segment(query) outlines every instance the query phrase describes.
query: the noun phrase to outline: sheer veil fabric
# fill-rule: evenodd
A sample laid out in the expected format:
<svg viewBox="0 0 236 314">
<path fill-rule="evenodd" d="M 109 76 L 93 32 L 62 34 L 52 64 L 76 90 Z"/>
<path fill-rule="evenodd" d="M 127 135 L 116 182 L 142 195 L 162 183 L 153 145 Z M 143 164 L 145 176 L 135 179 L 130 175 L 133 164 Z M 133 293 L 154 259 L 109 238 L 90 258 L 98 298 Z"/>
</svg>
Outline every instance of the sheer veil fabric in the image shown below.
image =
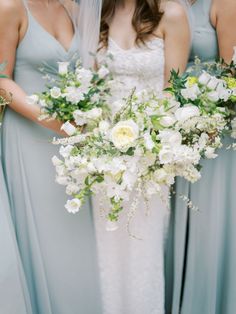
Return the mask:
<svg viewBox="0 0 236 314">
<path fill-rule="evenodd" d="M 97 50 L 99 38 L 100 24 L 101 13 L 102 5 L 102 0 L 74 0 L 70 1 L 66 0 L 59 0 L 65 7 L 70 15 L 74 25 L 75 31 L 79 33 L 78 40 L 78 47 L 79 51 L 84 67 L 88 68 L 94 65 L 94 61 L 95 55 Z"/>
</svg>

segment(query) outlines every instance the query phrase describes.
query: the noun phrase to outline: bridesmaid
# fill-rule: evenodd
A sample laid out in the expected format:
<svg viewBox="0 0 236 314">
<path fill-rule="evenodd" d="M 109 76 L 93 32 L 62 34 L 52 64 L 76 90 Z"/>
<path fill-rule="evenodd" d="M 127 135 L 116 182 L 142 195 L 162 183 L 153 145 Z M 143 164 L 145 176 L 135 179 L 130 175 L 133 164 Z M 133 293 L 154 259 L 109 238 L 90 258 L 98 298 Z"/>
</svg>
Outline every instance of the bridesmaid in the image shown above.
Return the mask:
<svg viewBox="0 0 236 314">
<path fill-rule="evenodd" d="M 174 245 L 172 253 L 174 257 L 173 274 L 173 295 L 169 294 L 169 298 L 166 303 L 170 305 L 173 297 L 172 310 L 168 307 L 168 313 L 195 314 L 231 314 L 235 312 L 236 304 L 236 278 L 234 266 L 236 262 L 236 234 L 235 230 L 236 218 L 236 196 L 234 191 L 236 174 L 236 154 L 232 151 L 220 150 L 218 159 L 211 161 L 202 161 L 203 168 L 201 181 L 191 186 L 181 180 L 177 180 L 177 195 L 174 204 L 174 216 L 172 220 L 172 238 Z M 229 62 L 232 58 L 233 48 L 236 44 L 236 33 L 232 30 L 236 29 L 236 4 L 234 0 L 221 1 L 197 0 L 192 6 L 193 15 L 195 16 L 192 54 L 190 60 L 197 54 L 204 61 L 214 60 L 217 55 L 217 37 L 218 39 L 220 56 Z M 194 212 L 186 208 L 183 203 L 178 197 L 179 193 L 187 194 L 190 198 L 199 208 L 200 212 Z M 229 145 L 231 139 L 227 138 L 225 142 L 225 146 Z M 169 248 L 169 258 L 172 250 Z M 167 270 L 171 268 L 169 263 Z"/>
<path fill-rule="evenodd" d="M 78 216 L 72 216 L 65 212 L 64 206 L 66 199 L 64 189 L 54 182 L 54 168 L 51 162 L 52 156 L 57 153 L 57 148 L 50 144 L 49 140 L 57 133 L 61 133 L 59 122 L 51 121 L 38 122 L 40 110 L 37 106 L 29 106 L 26 102 L 26 95 L 45 90 L 45 82 L 39 69 L 43 64 L 46 74 L 52 76 L 56 75 L 58 61 L 70 61 L 77 51 L 78 45 L 78 34 L 65 8 L 56 0 L 0 0 L 0 62 L 7 59 L 7 65 L 5 73 L 10 79 L 1 79 L 0 87 L 13 94 L 13 100 L 5 112 L 2 134 L 2 161 L 5 178 L 10 201 L 13 224 L 30 298 L 31 307 L 20 313 L 27 314 L 71 314 L 84 313 L 88 314 L 101 313 L 97 273 L 96 254 L 93 224 L 91 214 L 88 208 L 81 211 Z M 8 314 L 5 310 L 0 309 L 1 313 Z"/>
</svg>

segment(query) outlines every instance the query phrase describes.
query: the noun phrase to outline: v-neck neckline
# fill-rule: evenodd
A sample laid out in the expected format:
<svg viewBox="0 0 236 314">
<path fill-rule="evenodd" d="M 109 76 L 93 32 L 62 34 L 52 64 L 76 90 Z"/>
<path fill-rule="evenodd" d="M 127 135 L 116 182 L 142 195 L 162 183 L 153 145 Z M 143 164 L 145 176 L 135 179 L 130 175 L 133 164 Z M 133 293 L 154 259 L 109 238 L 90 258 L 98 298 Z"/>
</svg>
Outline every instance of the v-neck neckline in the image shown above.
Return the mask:
<svg viewBox="0 0 236 314">
<path fill-rule="evenodd" d="M 31 12 L 28 6 L 28 12 L 31 17 L 38 26 L 43 32 L 47 34 L 47 36 L 53 39 L 57 44 L 64 52 L 64 53 L 69 54 L 73 46 L 74 41 L 76 36 L 76 29 L 75 31 L 74 26 L 73 24 L 74 33 L 72 38 L 71 41 L 70 45 L 68 49 L 65 48 L 62 44 L 55 36 L 45 29 L 45 28 L 37 19 Z"/>
</svg>

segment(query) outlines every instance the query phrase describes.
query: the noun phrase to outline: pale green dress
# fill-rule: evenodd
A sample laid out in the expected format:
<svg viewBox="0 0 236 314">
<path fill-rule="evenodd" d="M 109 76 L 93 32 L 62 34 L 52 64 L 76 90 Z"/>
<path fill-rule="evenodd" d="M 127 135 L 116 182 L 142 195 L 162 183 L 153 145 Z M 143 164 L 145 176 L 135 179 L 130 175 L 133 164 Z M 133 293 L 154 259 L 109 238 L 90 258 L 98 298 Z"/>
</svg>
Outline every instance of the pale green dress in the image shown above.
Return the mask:
<svg viewBox="0 0 236 314">
<path fill-rule="evenodd" d="M 55 170 L 50 159 L 58 152 L 58 147 L 53 146 L 50 141 L 56 134 L 30 121 L 8 108 L 4 117 L 2 133 L 2 163 L 11 209 L 11 214 L 16 238 L 21 261 L 23 266 L 22 294 L 26 294 L 26 301 L 30 299 L 30 304 L 27 309 L 20 308 L 10 311 L 3 311 L 0 307 L 0 314 L 102 314 L 100 303 L 100 292 L 97 267 L 96 250 L 93 221 L 89 203 L 76 215 L 68 214 L 64 207 L 67 198 L 63 187 L 55 183 Z M 25 3 L 28 16 L 28 29 L 16 52 L 16 61 L 14 71 L 14 81 L 28 94 L 43 91 L 45 87 L 45 81 L 39 69 L 43 67 L 46 74 L 55 77 L 58 61 L 70 61 L 77 52 L 78 34 L 75 34 L 70 48 L 67 52 L 57 40 L 42 27 L 33 16 Z M 11 299 L 5 300 L 6 303 L 18 304 L 18 296 L 13 294 Z"/>
<path fill-rule="evenodd" d="M 198 183 L 191 185 L 185 181 L 178 179 L 176 185 L 176 196 L 172 200 L 172 217 L 166 259 L 166 312 L 176 314 L 233 314 L 236 310 L 236 275 L 235 271 L 236 259 L 236 195 L 235 191 L 236 181 L 236 153 L 232 151 L 219 150 L 219 157 L 215 160 L 203 160 L 202 178 Z M 194 56 L 198 56 L 203 61 L 213 61 L 218 55 L 218 49 L 216 33 L 210 22 L 211 0 L 197 0 L 192 8 L 194 23 L 193 45 L 190 60 L 190 66 L 193 62 Z M 180 193 L 188 196 L 199 209 L 199 213 L 187 208 L 184 202 L 179 197 Z M 225 147 L 231 139 L 225 138 Z"/>
</svg>

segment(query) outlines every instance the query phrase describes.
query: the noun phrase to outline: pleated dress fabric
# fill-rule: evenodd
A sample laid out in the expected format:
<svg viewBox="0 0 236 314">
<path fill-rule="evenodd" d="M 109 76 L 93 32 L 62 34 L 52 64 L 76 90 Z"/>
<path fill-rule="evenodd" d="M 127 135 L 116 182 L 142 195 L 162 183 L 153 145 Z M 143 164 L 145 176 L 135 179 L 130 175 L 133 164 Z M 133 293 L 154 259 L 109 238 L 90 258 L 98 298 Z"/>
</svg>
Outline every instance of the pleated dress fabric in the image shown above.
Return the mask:
<svg viewBox="0 0 236 314">
<path fill-rule="evenodd" d="M 30 304 L 28 309 L 9 312 L 11 314 L 101 314 L 100 293 L 97 265 L 96 246 L 93 221 L 89 203 L 87 203 L 78 215 L 71 215 L 63 208 L 67 198 L 63 187 L 58 185 L 55 181 L 55 172 L 51 159 L 58 151 L 58 147 L 52 145 L 50 141 L 56 134 L 26 119 L 9 108 L 5 112 L 1 137 L 3 170 L 8 194 L 4 196 L 8 198 L 10 203 L 12 224 L 17 246 L 12 254 L 16 254 L 18 249 L 22 267 L 23 279 L 18 278 L 22 285 L 22 293 L 28 293 Z M 74 35 L 70 48 L 67 52 L 59 42 L 42 27 L 30 12 L 26 2 L 24 2 L 28 16 L 28 30 L 17 48 L 14 72 L 14 80 L 28 95 L 45 90 L 45 80 L 43 76 L 48 75 L 55 78 L 57 70 L 57 61 L 72 61 L 77 53 L 78 33 Z M 16 299 L 6 300 L 10 303 L 19 299 L 16 294 Z M 8 314 L 8 312 L 0 311 L 4 314 Z M 44 69 L 42 75 L 40 68 Z"/>
<path fill-rule="evenodd" d="M 236 231 L 235 227 L 236 219 L 236 196 L 235 192 L 236 180 L 236 152 L 222 149 L 218 151 L 219 157 L 215 160 L 202 160 L 202 177 L 200 181 L 192 185 L 188 184 L 185 180 L 178 179 L 176 183 L 176 195 L 172 200 L 172 213 L 166 257 L 166 313 L 197 314 L 228 314 L 235 313 L 236 305 L 236 274 L 234 268 L 236 264 Z M 192 65 L 195 56 L 199 56 L 202 61 L 213 61 L 218 56 L 217 39 L 216 33 L 210 22 L 210 17 L 211 0 L 197 0 L 192 7 L 193 14 L 195 18 L 192 50 L 189 65 Z M 187 208 L 186 204 L 179 198 L 181 194 L 189 197 L 195 206 L 199 208 L 197 212 Z M 224 148 L 231 143 L 230 137 L 224 139 Z"/>
</svg>

